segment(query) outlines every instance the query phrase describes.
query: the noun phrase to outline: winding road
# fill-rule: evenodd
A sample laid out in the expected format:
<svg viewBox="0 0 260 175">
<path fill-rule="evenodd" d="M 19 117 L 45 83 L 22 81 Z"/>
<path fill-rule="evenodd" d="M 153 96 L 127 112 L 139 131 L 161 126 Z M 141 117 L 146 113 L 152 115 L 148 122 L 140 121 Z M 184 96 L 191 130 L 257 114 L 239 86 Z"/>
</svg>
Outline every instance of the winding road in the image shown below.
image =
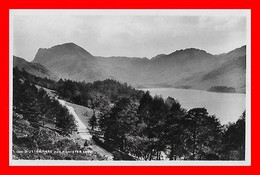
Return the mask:
<svg viewBox="0 0 260 175">
<path fill-rule="evenodd" d="M 80 138 L 86 140 L 91 141 L 92 144 L 88 146 L 94 151 L 107 158 L 107 160 L 113 160 L 113 155 L 109 152 L 97 145 L 95 143 L 92 139 L 92 135 L 91 135 L 87 126 L 87 125 L 80 119 L 84 117 L 82 116 L 79 117 L 78 115 L 82 115 L 82 113 L 79 113 L 77 114 L 72 106 L 70 106 L 68 102 L 64 101 L 65 100 L 58 99 L 59 103 L 67 108 L 69 111 L 74 117 L 77 123 L 78 131 L 78 135 L 79 133 Z M 85 108 L 85 107 L 78 105 L 77 104 L 77 108 L 81 108 L 81 110 Z"/>
<path fill-rule="evenodd" d="M 43 88 L 51 98 L 56 98 L 54 99 L 58 100 L 61 105 L 66 107 L 70 113 L 71 114 L 73 115 L 77 123 L 78 134 L 81 139 L 85 140 L 90 141 L 91 144 L 89 146 L 92 150 L 96 152 L 102 156 L 106 157 L 108 161 L 113 160 L 113 156 L 112 154 L 96 144 L 92 139 L 92 136 L 89 131 L 88 126 L 88 118 L 84 115 L 87 113 L 91 114 L 92 111 L 93 110 L 86 107 L 79 105 L 73 104 L 61 99 L 58 99 L 58 95 L 52 90 L 36 85 L 36 86 L 38 89 Z"/>
</svg>

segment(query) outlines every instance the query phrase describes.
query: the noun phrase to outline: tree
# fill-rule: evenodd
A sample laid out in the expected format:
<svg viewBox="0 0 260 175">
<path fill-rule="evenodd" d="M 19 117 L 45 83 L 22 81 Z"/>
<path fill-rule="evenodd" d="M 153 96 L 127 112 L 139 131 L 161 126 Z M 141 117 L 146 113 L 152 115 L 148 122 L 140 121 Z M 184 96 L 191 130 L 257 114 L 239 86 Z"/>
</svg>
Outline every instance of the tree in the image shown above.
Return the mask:
<svg viewBox="0 0 260 175">
<path fill-rule="evenodd" d="M 72 96 L 72 94 L 70 90 L 66 90 L 64 96 L 66 98 L 70 99 Z"/>
<path fill-rule="evenodd" d="M 151 109 L 151 105 L 153 101 L 153 97 L 151 96 L 149 91 L 146 91 L 146 92 L 140 100 L 139 102 L 138 111 L 137 110 L 138 114 L 138 115 L 140 122 L 143 122 L 149 119 L 149 115 L 150 115 L 149 113 Z"/>
<path fill-rule="evenodd" d="M 93 113 L 93 114 L 89 120 L 89 125 L 91 126 L 92 130 L 94 130 L 98 123 L 97 120 L 95 113 Z"/>
<path fill-rule="evenodd" d="M 214 116 L 210 116 L 205 108 L 194 108 L 190 110 L 189 110 L 187 115 L 186 118 L 186 130 L 188 137 L 186 141 L 186 147 L 188 148 L 190 155 L 189 154 L 189 159 L 193 160 L 197 160 L 206 159 L 208 153 L 209 154 L 217 154 L 216 150 L 218 147 L 220 140 L 221 133 L 222 127 L 219 121 L 219 119 Z"/>
<path fill-rule="evenodd" d="M 185 137 L 184 128 L 183 121 L 184 123 L 184 116 L 187 112 L 182 108 L 181 107 L 180 103 L 174 99 L 168 97 L 166 101 L 170 108 L 166 116 L 165 115 L 164 129 L 164 133 L 163 135 L 165 144 L 169 145 L 170 149 L 169 159 L 171 160 L 175 159 L 176 161 L 177 156 L 181 157 L 182 156 L 184 151 L 185 151 L 184 146 Z"/>
<path fill-rule="evenodd" d="M 97 111 L 105 113 L 110 109 L 110 103 L 108 98 L 107 98 L 103 95 L 97 92 L 94 92 L 90 93 L 90 99 L 89 104 L 90 106 L 93 110 L 93 116 L 97 117 Z"/>
<path fill-rule="evenodd" d="M 74 117 L 70 114 L 69 113 L 67 109 L 63 107 L 59 107 L 58 109 L 57 107 L 56 120 L 56 127 L 60 128 L 61 130 L 62 128 L 62 134 L 67 135 L 71 134 L 73 130 L 74 132 L 76 128 L 75 120 Z"/>
<path fill-rule="evenodd" d="M 149 159 L 150 157 L 150 152 L 151 144 L 150 139 L 146 136 L 133 135 L 129 135 L 127 138 L 127 144 L 128 142 L 127 148 L 128 152 L 129 152 L 133 155 L 134 155 L 140 159 L 141 157 L 141 160 L 145 160 L 145 161 Z"/>
<path fill-rule="evenodd" d="M 165 149 L 165 145 L 161 136 L 163 132 L 164 118 L 167 113 L 168 109 L 168 107 L 161 96 L 155 96 L 153 99 L 151 104 L 150 105 L 148 113 L 146 116 L 147 118 L 144 119 L 144 123 L 145 122 L 147 126 L 144 130 L 144 134 L 150 139 L 151 146 L 150 147 L 150 157 L 149 159 L 151 160 L 155 158 L 158 159 L 160 159 L 161 150 L 162 151 Z"/>
<path fill-rule="evenodd" d="M 246 138 L 245 129 L 245 116 L 246 118 L 245 111 L 244 111 L 242 115 L 240 117 L 235 123 L 231 123 L 226 126 L 226 130 L 225 130 L 222 142 L 223 142 L 223 149 L 224 159 L 233 160 L 244 160 L 245 158 L 245 136 Z"/>
<path fill-rule="evenodd" d="M 106 114 L 110 109 L 110 104 L 109 100 L 105 96 L 101 94 L 96 92 L 91 92 L 90 95 L 89 106 L 92 108 L 93 112 L 93 113 L 90 119 L 89 120 L 89 124 L 91 127 L 93 131 L 95 128 L 99 123 L 98 119 L 99 117 L 100 116 Z"/>
<path fill-rule="evenodd" d="M 128 98 L 122 98 L 117 102 L 111 110 L 111 111 L 107 113 L 100 118 L 100 125 L 102 132 L 103 130 L 105 140 L 109 143 L 114 145 L 114 147 L 119 149 L 124 152 L 127 143 L 126 142 L 126 136 L 132 133 L 137 119 L 136 115 L 137 111 L 137 105 L 135 102 Z"/>
</svg>

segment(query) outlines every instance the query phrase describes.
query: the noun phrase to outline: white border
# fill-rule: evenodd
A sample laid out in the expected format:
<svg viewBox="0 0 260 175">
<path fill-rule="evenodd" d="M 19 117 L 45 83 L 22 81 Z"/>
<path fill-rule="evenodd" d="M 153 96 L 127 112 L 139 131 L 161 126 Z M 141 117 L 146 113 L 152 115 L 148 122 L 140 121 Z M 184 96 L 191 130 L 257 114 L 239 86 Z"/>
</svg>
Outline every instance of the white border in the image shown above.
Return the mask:
<svg viewBox="0 0 260 175">
<path fill-rule="evenodd" d="M 82 9 L 55 10 L 51 9 L 38 10 L 40 9 L 9 9 L 9 46 L 10 50 L 9 57 L 9 165 L 12 166 L 250 166 L 251 164 L 251 9 L 227 9 L 223 10 L 215 9 L 194 9 L 190 10 L 178 9 L 153 10 L 147 9 L 143 10 L 137 9 L 126 10 L 118 9 L 101 10 L 93 9 L 84 10 Z M 195 16 L 244 16 L 247 18 L 246 31 L 246 79 L 246 144 L 245 161 L 97 161 L 53 160 L 12 160 L 12 117 L 13 113 L 12 109 L 13 103 L 13 37 L 13 21 L 15 15 L 36 15 L 152 15 Z"/>
</svg>

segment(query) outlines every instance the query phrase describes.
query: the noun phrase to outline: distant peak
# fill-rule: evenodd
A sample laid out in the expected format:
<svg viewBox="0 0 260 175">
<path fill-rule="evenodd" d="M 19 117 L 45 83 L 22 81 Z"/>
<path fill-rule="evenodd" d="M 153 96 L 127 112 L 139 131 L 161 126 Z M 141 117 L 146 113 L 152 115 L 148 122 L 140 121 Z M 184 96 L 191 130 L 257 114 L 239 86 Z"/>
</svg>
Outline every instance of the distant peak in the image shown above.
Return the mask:
<svg viewBox="0 0 260 175">
<path fill-rule="evenodd" d="M 39 48 L 38 52 L 37 52 L 33 61 L 34 62 L 41 62 L 39 63 L 45 62 L 51 59 L 63 58 L 66 54 L 67 57 L 71 57 L 75 56 L 79 58 L 83 58 L 94 59 L 93 55 L 92 55 L 87 51 L 83 48 L 72 42 L 68 42 L 70 43 L 66 43 L 58 45 L 53 46 L 50 48 Z"/>
<path fill-rule="evenodd" d="M 72 42 L 68 42 L 70 43 L 66 43 L 53 46 L 50 48 L 41 48 L 37 51 L 52 50 L 56 50 L 64 52 L 66 52 L 75 53 L 73 52 L 79 53 L 77 52 L 88 54 L 86 55 L 90 55 L 93 56 L 90 53 L 83 48 Z"/>
<path fill-rule="evenodd" d="M 227 54 L 231 55 L 229 54 L 238 54 L 238 53 L 242 54 L 246 54 L 246 45 L 241 46 L 243 47 L 237 48 L 227 53 Z"/>
<path fill-rule="evenodd" d="M 183 49 L 177 50 L 174 52 L 168 55 L 180 54 L 185 53 L 193 54 L 191 53 L 195 54 L 193 53 L 209 54 L 210 53 L 208 53 L 204 50 L 199 49 L 195 48 L 186 48 L 188 49 Z"/>
<path fill-rule="evenodd" d="M 238 48 L 236 48 L 230 52 L 237 50 L 239 50 L 246 49 L 246 45 L 244 45 Z"/>
<path fill-rule="evenodd" d="M 156 56 L 151 58 L 151 60 L 154 60 L 160 58 L 164 56 L 166 56 L 166 54 L 160 54 L 156 55 Z"/>
<path fill-rule="evenodd" d="M 70 43 L 59 44 L 61 45 L 56 45 L 50 48 L 59 47 L 79 47 L 79 46 L 72 42 L 68 42 Z"/>
<path fill-rule="evenodd" d="M 246 45 L 243 45 L 242 47 L 234 49 L 234 51 L 237 50 L 246 50 Z"/>
<path fill-rule="evenodd" d="M 13 54 L 13 59 L 14 65 L 18 64 L 19 63 L 23 63 L 21 62 L 25 63 L 28 62 L 26 60 L 20 57 L 18 57 L 14 55 Z"/>
<path fill-rule="evenodd" d="M 16 59 L 20 59 L 24 60 L 26 59 L 13 55 L 13 58 Z"/>
<path fill-rule="evenodd" d="M 74 49 L 83 51 L 87 52 L 85 49 L 72 42 L 68 43 L 66 43 L 58 45 L 51 47 L 51 49 L 55 49 L 58 48 L 65 49 L 74 50 L 76 50 Z"/>
</svg>

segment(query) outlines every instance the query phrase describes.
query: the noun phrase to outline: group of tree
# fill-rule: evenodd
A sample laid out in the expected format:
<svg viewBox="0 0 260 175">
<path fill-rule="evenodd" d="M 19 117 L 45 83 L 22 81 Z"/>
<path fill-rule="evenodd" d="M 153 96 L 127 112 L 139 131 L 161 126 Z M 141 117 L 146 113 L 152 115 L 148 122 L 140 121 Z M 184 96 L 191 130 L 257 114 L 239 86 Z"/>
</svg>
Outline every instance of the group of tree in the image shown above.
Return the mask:
<svg viewBox="0 0 260 175">
<path fill-rule="evenodd" d="M 116 80 L 108 79 L 102 81 L 86 82 L 85 81 L 81 82 L 69 80 L 65 80 L 61 79 L 57 82 L 46 78 L 37 77 L 23 70 L 22 71 L 17 68 L 14 68 L 14 74 L 16 74 L 18 78 L 22 78 L 27 80 L 33 84 L 34 84 L 56 91 L 60 97 L 65 99 L 71 102 L 92 108 L 93 107 L 93 103 L 96 99 L 94 98 L 99 97 L 108 99 L 112 104 L 122 98 L 126 97 L 137 100 L 143 96 L 144 92 L 136 89 L 130 86 L 126 83 L 122 83 Z"/>
<path fill-rule="evenodd" d="M 106 158 L 93 151 L 86 152 L 86 148 L 77 141 L 71 138 L 71 134 L 76 130 L 76 123 L 73 116 L 69 112 L 66 107 L 62 106 L 56 98 L 51 98 L 44 89 L 39 86 L 36 87 L 34 81 L 38 80 L 38 83 L 45 87 L 51 87 L 56 85 L 52 83 L 52 80 L 44 79 L 33 76 L 24 71 L 19 71 L 18 69 L 14 69 L 13 76 L 13 123 L 12 134 L 13 138 L 12 140 L 13 146 L 12 153 L 13 159 L 26 159 L 31 160 L 38 159 L 73 160 L 103 160 Z"/>
<path fill-rule="evenodd" d="M 229 124 L 225 126 L 225 131 L 223 137 L 223 144 L 224 149 L 223 150 L 223 154 L 226 158 L 227 159 L 235 159 L 244 160 L 245 158 L 245 149 L 246 131 L 246 127 L 245 116 L 246 118 L 245 110 L 242 115 L 235 123 L 229 123 Z"/>
<path fill-rule="evenodd" d="M 60 80 L 57 82 L 50 80 L 36 77 L 24 71 L 14 70 L 18 72 L 18 78 L 25 77 L 28 82 L 24 82 L 23 86 L 30 83 L 38 85 L 55 90 L 60 97 L 77 104 L 89 107 L 93 110 L 93 115 L 90 117 L 89 124 L 95 133 L 99 133 L 97 136 L 106 146 L 113 149 L 133 156 L 138 159 L 147 160 L 159 160 L 167 157 L 171 160 L 179 159 L 184 160 L 243 160 L 245 157 L 245 111 L 237 122 L 226 125 L 222 125 L 217 117 L 213 115 L 209 115 L 205 108 L 195 108 L 188 110 L 184 109 L 178 101 L 169 96 L 166 100 L 159 96 L 152 97 L 148 92 L 137 90 L 126 84 L 113 80 L 96 81 L 92 83 L 81 82 L 77 82 L 69 80 Z M 46 102 L 46 107 L 56 108 L 55 102 Z M 56 126 L 61 128 L 67 125 L 61 121 Z M 47 115 L 38 120 L 38 122 L 49 118 L 54 119 Z M 33 84 L 31 88 L 24 88 L 31 91 L 36 91 Z M 25 98 L 19 95 L 15 98 L 20 98 L 25 99 L 34 97 L 29 96 Z M 49 116 L 56 113 L 49 112 Z M 26 108 L 21 107 L 24 111 Z M 38 118 L 42 115 L 37 115 Z M 35 107 L 38 105 L 31 105 Z"/>
<path fill-rule="evenodd" d="M 244 160 L 245 140 L 245 112 L 242 116 L 236 123 L 230 124 L 226 126 L 221 125 L 219 119 L 213 115 L 209 115 L 205 108 L 195 108 L 188 110 L 183 109 L 178 101 L 173 98 L 169 97 L 165 100 L 159 96 L 152 97 L 147 91 L 139 101 L 128 98 L 123 98 L 117 101 L 111 109 L 99 117 L 98 128 L 103 134 L 104 143 L 109 146 L 142 160 L 158 160 L 168 158 L 171 160 L 231 160 Z"/>
<path fill-rule="evenodd" d="M 76 128 L 76 124 L 73 116 L 69 112 L 66 107 L 62 106 L 55 98 L 50 98 L 44 89 L 38 88 L 32 83 L 26 79 L 20 78 L 14 71 L 13 82 L 13 109 L 15 113 L 22 115 L 24 119 L 28 120 L 34 126 L 39 128 L 39 126 L 45 127 L 45 125 L 52 126 L 56 126 L 52 129 L 58 129 L 64 135 L 68 135 L 72 133 Z"/>
</svg>

